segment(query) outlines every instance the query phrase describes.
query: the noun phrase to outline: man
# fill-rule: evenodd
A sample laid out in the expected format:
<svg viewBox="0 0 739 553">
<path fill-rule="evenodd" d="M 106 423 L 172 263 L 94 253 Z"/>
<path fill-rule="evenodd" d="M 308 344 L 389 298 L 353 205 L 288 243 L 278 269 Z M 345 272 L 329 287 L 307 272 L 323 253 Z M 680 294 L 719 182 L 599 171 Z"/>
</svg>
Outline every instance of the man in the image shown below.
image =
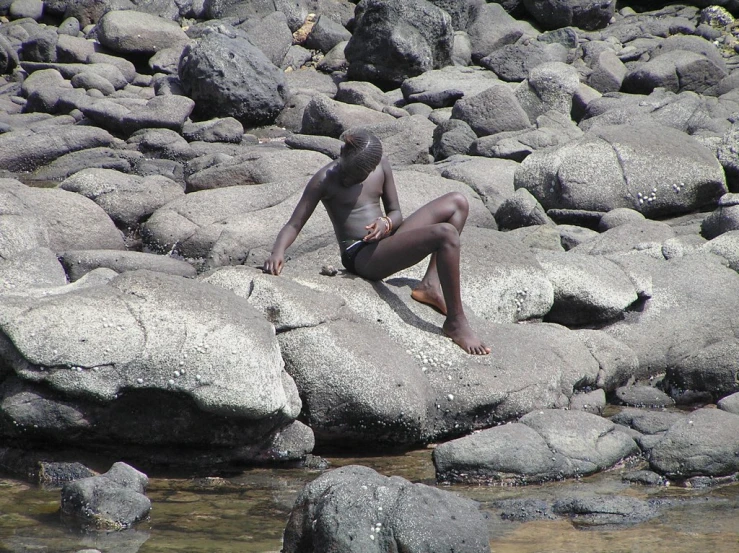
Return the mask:
<svg viewBox="0 0 739 553">
<path fill-rule="evenodd" d="M 322 168 L 310 179 L 290 219 L 278 234 L 270 256 L 263 265 L 264 272 L 279 276 L 284 264 L 284 251 L 292 244 L 321 200 L 332 222 L 342 254 L 342 262 L 347 271 L 369 280 L 380 280 L 411 266 L 432 255 L 426 273 L 412 294 L 413 299 L 432 306 L 446 316 L 442 329 L 452 340 L 470 354 L 483 355 L 490 353 L 471 328 L 465 315 L 461 301 L 459 268 L 460 258 L 460 234 L 465 224 L 469 209 L 467 199 L 461 193 L 449 193 L 425 205 L 404 220 L 401 213 L 392 171 L 378 138 L 364 129 L 344 133 L 340 157 Z M 384 208 L 384 216 L 380 206 L 381 200 Z"/>
</svg>

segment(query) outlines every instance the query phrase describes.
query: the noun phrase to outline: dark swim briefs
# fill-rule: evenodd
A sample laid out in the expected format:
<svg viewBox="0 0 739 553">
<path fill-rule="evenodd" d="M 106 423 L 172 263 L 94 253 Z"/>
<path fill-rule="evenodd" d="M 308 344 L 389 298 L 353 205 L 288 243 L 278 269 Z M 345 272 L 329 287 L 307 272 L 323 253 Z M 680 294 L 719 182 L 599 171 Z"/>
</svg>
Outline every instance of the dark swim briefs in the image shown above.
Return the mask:
<svg viewBox="0 0 739 553">
<path fill-rule="evenodd" d="M 370 242 L 356 241 L 345 249 L 341 256 L 342 265 L 344 266 L 346 270 L 356 275 L 355 264 L 355 258 L 362 249 L 370 244 Z"/>
</svg>

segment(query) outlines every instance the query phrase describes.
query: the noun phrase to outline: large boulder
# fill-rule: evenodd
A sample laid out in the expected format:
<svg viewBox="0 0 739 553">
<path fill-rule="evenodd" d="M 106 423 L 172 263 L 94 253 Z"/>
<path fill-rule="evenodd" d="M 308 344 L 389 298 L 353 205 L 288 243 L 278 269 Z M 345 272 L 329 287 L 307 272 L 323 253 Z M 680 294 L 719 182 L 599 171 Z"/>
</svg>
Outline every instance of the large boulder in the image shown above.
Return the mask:
<svg viewBox="0 0 739 553">
<path fill-rule="evenodd" d="M 400 87 L 404 98 L 408 103 L 421 102 L 433 108 L 439 108 L 453 106 L 458 99 L 475 95 L 495 84 L 499 84 L 495 74 L 477 67 L 448 66 L 443 68 L 426 72 L 421 75 L 406 79 Z"/>
<path fill-rule="evenodd" d="M 203 119 L 231 116 L 248 126 L 272 123 L 285 106 L 288 90 L 283 73 L 241 32 L 223 27 L 221 32 L 214 30 L 207 33 L 193 44 L 186 46 L 180 59 L 178 74 L 185 91 L 195 102 L 194 116 Z"/>
<path fill-rule="evenodd" d="M 355 126 L 364 126 L 386 122 L 390 123 L 396 120 L 390 115 L 364 106 L 350 104 L 334 100 L 323 95 L 319 94 L 312 97 L 307 103 L 303 112 L 300 132 L 304 134 L 311 134 L 322 135 L 337 138 L 346 130 Z"/>
<path fill-rule="evenodd" d="M 472 48 L 471 57 L 474 62 L 478 62 L 501 47 L 518 42 L 522 37 L 529 38 L 535 38 L 539 33 L 530 23 L 515 19 L 502 4 L 503 3 L 486 3 L 475 7 L 471 14 L 467 29 Z"/>
<path fill-rule="evenodd" d="M 680 214 L 696 210 L 703 206 L 714 204 L 726 191 L 725 177 L 721 165 L 710 151 L 688 135 L 669 127 L 638 125 L 595 126 L 581 138 L 552 149 L 533 153 L 524 160 L 516 174 L 515 186 L 527 188 L 539 201 L 545 209 L 578 209 L 606 211 L 621 207 L 630 207 L 649 217 Z"/>
<path fill-rule="evenodd" d="M 451 118 L 461 120 L 467 123 L 478 136 L 484 136 L 502 132 L 523 130 L 530 127 L 531 123 L 527 114 L 517 98 L 513 88 L 506 84 L 494 84 L 474 96 L 466 96 L 457 101 L 452 109 Z"/>
<path fill-rule="evenodd" d="M 443 490 L 422 484 L 414 484 L 400 477 L 385 477 L 366 467 L 351 465 L 328 472 L 307 485 L 298 496 L 285 529 L 283 550 L 287 553 L 327 553 L 335 551 L 403 551 L 408 553 L 437 552 L 483 553 L 489 551 L 487 520 L 478 503 Z"/>
<path fill-rule="evenodd" d="M 195 453 L 194 458 L 210 456 L 254 460 L 267 455 L 280 431 L 291 425 L 301 409 L 294 382 L 285 372 L 272 325 L 246 302 L 229 291 L 190 279 L 141 270 L 126 272 L 103 284 L 82 286 L 78 282 L 47 296 L 17 294 L 3 297 L 0 319 L 0 365 L 6 378 L 3 383 L 0 404 L 3 414 L 2 435 L 17 437 L 21 431 L 27 443 L 73 443 L 84 446 L 105 444 L 107 448 L 127 447 L 135 457 L 141 450 L 183 446 L 210 447 L 214 450 Z M 295 452 L 285 452 L 281 458 L 293 457 Z"/>
<path fill-rule="evenodd" d="M 451 64 L 451 55 L 453 44 L 453 30 L 450 15 L 426 0 L 362 0 L 356 8 L 354 30 L 344 52 L 349 63 L 348 75 L 351 80 L 368 80 L 399 86 L 405 79 Z"/>
<path fill-rule="evenodd" d="M 439 445 L 434 451 L 434 462 L 438 478 L 444 480 L 473 482 L 477 481 L 529 483 L 583 476 L 610 468 L 626 457 L 638 453 L 638 446 L 626 433 L 618 431 L 615 424 L 596 415 L 582 411 L 544 410 L 529 413 L 516 422 L 492 428 Z"/>
</svg>

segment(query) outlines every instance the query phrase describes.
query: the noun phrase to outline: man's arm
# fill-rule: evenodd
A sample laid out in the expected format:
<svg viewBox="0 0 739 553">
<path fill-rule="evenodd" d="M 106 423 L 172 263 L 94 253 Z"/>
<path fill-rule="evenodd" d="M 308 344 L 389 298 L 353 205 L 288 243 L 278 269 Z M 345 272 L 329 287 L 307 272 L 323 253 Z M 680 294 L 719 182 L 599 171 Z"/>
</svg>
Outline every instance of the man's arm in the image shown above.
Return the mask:
<svg viewBox="0 0 739 553">
<path fill-rule="evenodd" d="M 263 265 L 263 272 L 279 276 L 284 266 L 284 255 L 286 250 L 294 241 L 314 211 L 321 198 L 326 169 L 322 169 L 311 178 L 306 187 L 290 218 L 278 234 L 270 256 Z"/>
<path fill-rule="evenodd" d="M 391 220 L 393 229 L 397 229 L 403 221 L 403 217 L 401 211 L 397 191 L 391 166 L 387 158 L 384 155 L 381 163 L 385 178 L 383 187 L 382 200 L 386 216 Z"/>
</svg>

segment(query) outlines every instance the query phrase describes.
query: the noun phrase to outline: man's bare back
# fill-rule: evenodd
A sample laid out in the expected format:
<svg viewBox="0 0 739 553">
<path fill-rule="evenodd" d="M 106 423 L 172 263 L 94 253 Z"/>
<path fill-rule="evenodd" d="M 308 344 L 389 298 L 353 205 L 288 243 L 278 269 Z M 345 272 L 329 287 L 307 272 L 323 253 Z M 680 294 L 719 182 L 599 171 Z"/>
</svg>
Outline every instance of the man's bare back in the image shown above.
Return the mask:
<svg viewBox="0 0 739 553">
<path fill-rule="evenodd" d="M 427 204 L 404 220 L 400 208 L 392 170 L 377 138 L 365 131 L 343 136 L 345 142 L 339 159 L 324 166 L 310 179 L 290 219 L 277 236 L 272 252 L 262 268 L 265 272 L 279 276 L 284 264 L 284 251 L 291 245 L 319 202 L 323 203 L 332 222 L 342 254 L 342 262 L 347 270 L 369 280 L 379 280 L 411 266 L 431 255 L 427 271 L 412 297 L 418 301 L 429 304 L 447 316 L 442 329 L 452 340 L 470 354 L 487 355 L 491 350 L 481 342 L 469 325 L 462 306 L 459 276 L 459 235 L 467 218 L 468 206 L 466 198 L 458 193 L 450 193 Z"/>
</svg>

